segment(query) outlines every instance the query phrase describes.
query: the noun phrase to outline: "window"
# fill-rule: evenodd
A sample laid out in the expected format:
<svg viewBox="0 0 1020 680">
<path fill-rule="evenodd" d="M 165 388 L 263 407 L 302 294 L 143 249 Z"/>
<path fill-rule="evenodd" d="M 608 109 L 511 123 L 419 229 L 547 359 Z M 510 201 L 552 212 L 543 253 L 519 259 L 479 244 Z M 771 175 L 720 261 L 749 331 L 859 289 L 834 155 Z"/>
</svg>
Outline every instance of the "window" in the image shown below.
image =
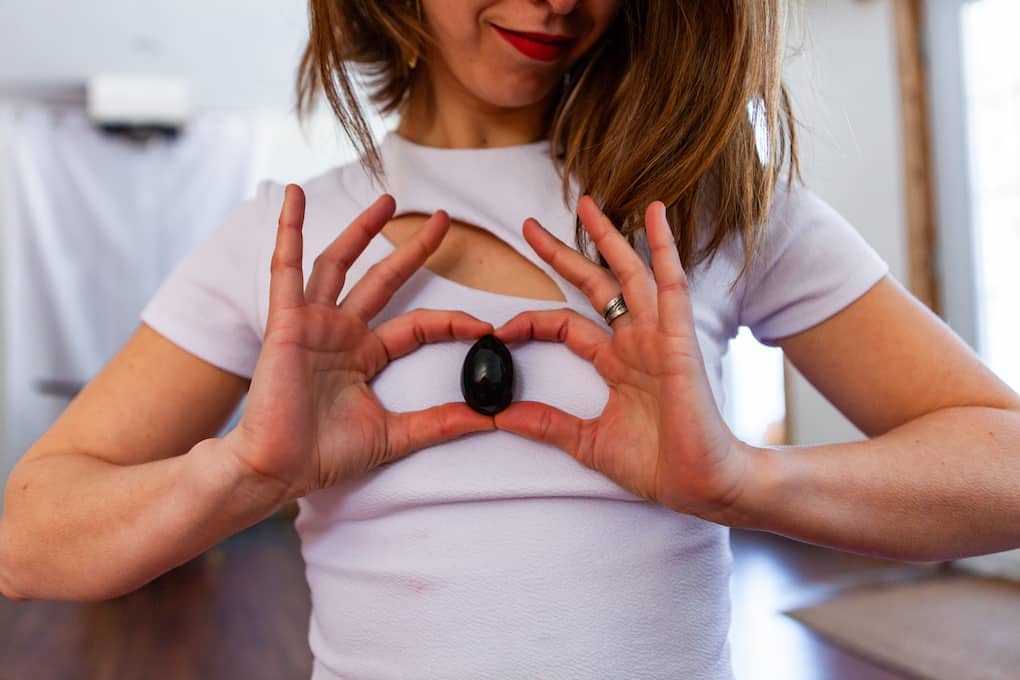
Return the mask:
<svg viewBox="0 0 1020 680">
<path fill-rule="evenodd" d="M 1015 28 L 1020 22 L 1020 5 L 1014 0 L 982 0 L 962 5 L 962 45 L 966 125 L 972 193 L 971 210 L 975 258 L 977 349 L 991 368 L 1015 389 L 1020 390 L 1020 317 L 1016 313 L 1020 296 L 1020 186 L 1020 45 L 1015 36 Z"/>
<path fill-rule="evenodd" d="M 1020 45 L 1010 32 L 1020 18 L 1020 5 L 1014 0 L 928 0 L 925 6 L 931 104 L 938 229 L 938 254 L 944 318 L 1014 390 L 1020 390 L 1020 362 L 1011 350 L 1020 344 L 1020 326 L 1015 313 L 1020 287 L 1020 175 Z M 956 566 L 1008 578 L 1020 579 L 1020 549 L 956 560 Z"/>
</svg>

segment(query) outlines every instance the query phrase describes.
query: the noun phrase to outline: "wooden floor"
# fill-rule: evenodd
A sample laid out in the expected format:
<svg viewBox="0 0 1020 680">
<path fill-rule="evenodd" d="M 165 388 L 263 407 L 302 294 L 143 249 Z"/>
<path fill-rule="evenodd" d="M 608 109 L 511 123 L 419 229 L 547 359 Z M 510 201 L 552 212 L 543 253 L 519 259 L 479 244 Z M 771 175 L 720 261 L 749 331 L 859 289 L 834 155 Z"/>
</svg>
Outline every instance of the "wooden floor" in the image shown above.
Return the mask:
<svg viewBox="0 0 1020 680">
<path fill-rule="evenodd" d="M 312 664 L 306 640 L 309 599 L 296 535 L 288 517 L 274 517 L 235 536 L 200 557 L 124 597 L 100 603 L 14 602 L 0 597 L 0 679 L 5 680 L 288 680 L 308 680 Z M 831 551 L 763 532 L 733 531 L 734 572 L 731 587 L 733 601 L 732 652 L 738 680 L 888 680 L 904 678 L 840 650 L 779 611 L 829 597 L 840 589 L 867 582 L 913 577 L 923 568 Z"/>
</svg>

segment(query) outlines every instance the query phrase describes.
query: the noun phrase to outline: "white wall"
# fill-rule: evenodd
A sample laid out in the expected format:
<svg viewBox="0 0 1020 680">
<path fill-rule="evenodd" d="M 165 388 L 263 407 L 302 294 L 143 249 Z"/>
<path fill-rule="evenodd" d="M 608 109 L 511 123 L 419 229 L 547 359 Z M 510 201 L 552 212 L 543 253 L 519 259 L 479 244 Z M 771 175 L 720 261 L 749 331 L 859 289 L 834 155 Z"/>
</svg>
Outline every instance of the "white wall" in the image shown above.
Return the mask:
<svg viewBox="0 0 1020 680">
<path fill-rule="evenodd" d="M 803 122 L 800 139 L 805 183 L 849 220 L 889 264 L 892 275 L 904 283 L 907 275 L 906 224 L 898 71 L 891 0 L 813 0 L 799 3 L 806 25 L 791 32 L 792 42 L 803 40 L 803 53 L 788 57 L 786 74 L 796 111 Z M 787 362 L 792 374 L 787 408 L 791 421 L 791 443 L 801 445 L 862 439 L 862 434 L 833 407 Z"/>
<path fill-rule="evenodd" d="M 9 83 L 76 83 L 95 73 L 112 72 L 125 75 L 177 76 L 192 80 L 196 102 L 201 106 L 219 108 L 276 107 L 289 105 L 295 67 L 307 33 L 306 3 L 292 0 L 177 0 L 159 3 L 130 0 L 102 0 L 98 2 L 69 2 L 65 0 L 0 0 L 0 88 Z"/>
</svg>

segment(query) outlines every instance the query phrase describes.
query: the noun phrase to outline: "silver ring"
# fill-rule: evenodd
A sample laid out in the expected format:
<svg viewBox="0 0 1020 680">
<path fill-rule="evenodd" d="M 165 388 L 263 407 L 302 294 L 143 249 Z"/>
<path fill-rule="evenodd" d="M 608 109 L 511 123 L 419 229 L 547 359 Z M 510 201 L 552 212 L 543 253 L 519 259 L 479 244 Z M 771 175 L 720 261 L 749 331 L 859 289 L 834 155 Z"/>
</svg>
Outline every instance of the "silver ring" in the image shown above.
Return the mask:
<svg viewBox="0 0 1020 680">
<path fill-rule="evenodd" d="M 608 326 L 611 325 L 612 321 L 629 311 L 625 302 L 622 292 L 608 302 L 603 311 L 603 316 Z"/>
</svg>

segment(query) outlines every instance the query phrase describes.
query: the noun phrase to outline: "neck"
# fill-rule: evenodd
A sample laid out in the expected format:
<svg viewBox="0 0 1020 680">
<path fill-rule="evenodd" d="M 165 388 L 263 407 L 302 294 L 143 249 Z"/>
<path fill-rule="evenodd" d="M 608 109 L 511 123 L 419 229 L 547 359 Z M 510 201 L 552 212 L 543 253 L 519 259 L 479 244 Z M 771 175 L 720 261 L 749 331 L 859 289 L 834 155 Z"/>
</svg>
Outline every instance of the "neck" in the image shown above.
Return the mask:
<svg viewBox="0 0 1020 680">
<path fill-rule="evenodd" d="M 499 107 L 480 100 L 468 91 L 447 71 L 440 68 L 424 72 L 425 64 L 421 63 L 399 124 L 396 130 L 403 137 L 420 145 L 447 148 L 478 148 L 511 146 L 531 143 L 544 139 L 547 135 L 550 106 L 557 94 L 555 90 L 543 100 L 523 107 L 513 108 Z"/>
</svg>

